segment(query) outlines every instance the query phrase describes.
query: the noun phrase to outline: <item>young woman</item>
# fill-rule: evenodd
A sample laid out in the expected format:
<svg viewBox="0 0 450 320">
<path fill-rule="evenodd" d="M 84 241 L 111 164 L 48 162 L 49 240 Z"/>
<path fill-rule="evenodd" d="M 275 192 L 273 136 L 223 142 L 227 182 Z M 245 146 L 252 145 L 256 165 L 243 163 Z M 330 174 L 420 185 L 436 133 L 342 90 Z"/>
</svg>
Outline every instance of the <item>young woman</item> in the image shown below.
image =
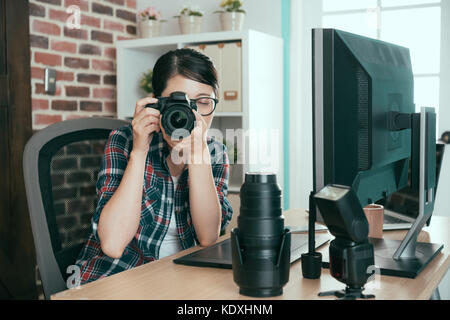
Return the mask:
<svg viewBox="0 0 450 320">
<path fill-rule="evenodd" d="M 92 220 L 92 232 L 76 263 L 81 268 L 81 284 L 85 283 L 170 255 L 198 244 L 208 246 L 215 242 L 230 220 L 233 212 L 231 205 L 226 198 L 228 185 L 229 163 L 224 145 L 205 135 L 212 121 L 217 98 L 217 74 L 212 62 L 205 55 L 190 49 L 178 49 L 167 53 L 158 59 L 153 70 L 153 89 L 156 97 L 168 97 L 172 92 L 181 91 L 197 103 L 196 124 L 190 136 L 178 141 L 170 139 L 161 126 L 161 116 L 159 111 L 153 108 L 145 108 L 146 104 L 158 102 L 156 98 L 145 98 L 137 101 L 132 124 L 113 131 L 106 144 L 105 151 L 97 182 L 98 204 Z M 181 156 L 174 159 L 173 155 Z"/>
</svg>

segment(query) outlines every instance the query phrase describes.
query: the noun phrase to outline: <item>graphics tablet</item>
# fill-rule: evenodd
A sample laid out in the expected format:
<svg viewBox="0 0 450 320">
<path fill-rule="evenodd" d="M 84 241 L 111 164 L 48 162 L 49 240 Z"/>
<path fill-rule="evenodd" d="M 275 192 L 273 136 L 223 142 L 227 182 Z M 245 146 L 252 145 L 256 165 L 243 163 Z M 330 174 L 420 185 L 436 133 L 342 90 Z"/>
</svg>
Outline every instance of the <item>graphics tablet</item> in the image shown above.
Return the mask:
<svg viewBox="0 0 450 320">
<path fill-rule="evenodd" d="M 231 246 L 231 239 L 227 239 L 211 246 L 186 255 L 182 257 L 173 260 L 174 263 L 192 266 L 205 267 L 211 267 L 228 269 L 232 269 Z M 291 233 L 291 263 L 292 263 L 300 259 L 302 254 L 308 251 L 308 234 L 301 234 Z M 316 234 L 315 239 L 316 248 L 320 247 L 333 237 L 328 234 Z"/>
</svg>

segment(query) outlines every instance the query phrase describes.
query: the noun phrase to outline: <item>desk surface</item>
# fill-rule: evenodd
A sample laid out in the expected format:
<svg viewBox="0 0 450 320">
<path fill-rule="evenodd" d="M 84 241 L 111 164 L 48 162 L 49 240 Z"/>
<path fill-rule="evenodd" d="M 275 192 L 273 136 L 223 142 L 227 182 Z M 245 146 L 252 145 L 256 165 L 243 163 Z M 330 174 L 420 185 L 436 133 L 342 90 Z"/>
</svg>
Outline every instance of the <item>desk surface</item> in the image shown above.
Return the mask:
<svg viewBox="0 0 450 320">
<path fill-rule="evenodd" d="M 67 290 L 53 295 L 51 299 L 138 299 L 205 300 L 212 299 L 223 300 L 252 299 L 246 296 L 240 295 L 238 286 L 234 283 L 232 270 L 212 268 L 204 268 L 179 265 L 172 262 L 173 259 L 200 249 L 200 247 L 194 247 L 168 257 L 84 285 L 78 288 Z M 444 244 L 444 249 L 435 258 L 419 275 L 416 279 L 411 279 L 383 276 L 378 276 L 380 281 L 375 281 L 373 287 L 366 289 L 365 293 L 374 293 L 377 299 L 400 299 L 405 300 L 428 299 L 443 278 L 450 266 L 450 232 L 450 219 L 438 216 L 433 216 L 431 225 L 423 230 L 419 236 L 419 241 Z M 269 299 L 333 299 L 333 297 L 318 298 L 317 294 L 322 291 L 339 290 L 344 288 L 344 284 L 340 283 L 331 276 L 328 269 L 322 269 L 322 277 L 317 280 L 303 279 L 301 271 L 301 262 L 297 261 L 291 265 L 289 281 L 283 289 L 283 295 Z M 285 212 L 285 225 L 307 225 L 307 214 L 302 210 L 290 210 Z M 391 231 L 383 233 L 385 239 L 401 240 L 406 235 L 406 231 Z M 328 244 L 321 247 L 319 251 L 324 253 L 328 251 Z M 229 235 L 219 238 L 218 242 L 230 236 Z"/>
</svg>

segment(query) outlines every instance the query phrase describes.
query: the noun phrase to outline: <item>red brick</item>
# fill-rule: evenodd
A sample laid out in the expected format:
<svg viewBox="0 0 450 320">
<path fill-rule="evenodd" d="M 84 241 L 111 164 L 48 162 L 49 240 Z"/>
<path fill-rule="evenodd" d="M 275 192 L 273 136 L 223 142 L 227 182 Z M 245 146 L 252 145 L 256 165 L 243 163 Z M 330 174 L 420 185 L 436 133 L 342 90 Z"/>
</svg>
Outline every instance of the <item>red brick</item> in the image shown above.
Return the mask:
<svg viewBox="0 0 450 320">
<path fill-rule="evenodd" d="M 84 115 L 73 114 L 69 114 L 65 116 L 65 120 L 70 120 L 77 119 L 88 118 Z"/>
<path fill-rule="evenodd" d="M 117 105 L 116 101 L 111 101 L 113 102 L 106 101 L 108 102 L 104 102 L 104 110 L 105 112 L 116 113 L 117 111 Z"/>
<path fill-rule="evenodd" d="M 32 110 L 47 110 L 49 107 L 49 101 L 45 99 L 32 99 Z"/>
<path fill-rule="evenodd" d="M 100 41 L 100 42 L 109 43 L 113 43 L 113 35 L 110 33 L 100 31 L 92 30 L 91 33 L 91 40 Z"/>
<path fill-rule="evenodd" d="M 74 74 L 73 72 L 69 72 L 57 71 L 56 80 L 59 81 L 73 81 L 74 79 Z"/>
<path fill-rule="evenodd" d="M 44 79 L 45 73 L 45 69 L 43 68 L 35 67 L 31 67 L 31 78 L 34 79 Z"/>
<path fill-rule="evenodd" d="M 120 9 L 117 9 L 116 12 L 116 17 L 132 22 L 136 23 L 136 13 L 134 12 L 129 11 Z"/>
<path fill-rule="evenodd" d="M 68 86 L 67 86 L 65 87 L 66 91 L 66 96 L 71 97 L 89 97 L 90 93 L 90 91 L 89 87 Z"/>
<path fill-rule="evenodd" d="M 83 111 L 102 111 L 102 103 L 97 101 L 81 101 L 80 104 L 80 110 Z"/>
<path fill-rule="evenodd" d="M 115 89 L 107 88 L 94 88 L 93 91 L 93 97 L 96 98 L 103 98 L 114 99 L 116 96 L 116 91 Z"/>
<path fill-rule="evenodd" d="M 50 19 L 59 21 L 65 23 L 72 14 L 65 11 L 50 9 L 49 14 Z"/>
<path fill-rule="evenodd" d="M 87 36 L 87 31 L 82 29 L 73 29 L 67 28 L 65 25 L 64 30 L 64 36 L 73 38 L 87 40 L 88 34 Z"/>
<path fill-rule="evenodd" d="M 80 82 L 94 84 L 99 84 L 100 82 L 100 75 L 94 74 L 89 74 L 79 73 L 77 76 L 77 81 Z"/>
<path fill-rule="evenodd" d="M 113 10 L 111 7 L 102 5 L 98 3 L 94 2 L 92 4 L 92 12 L 102 14 L 108 15 L 112 16 L 113 14 Z"/>
<path fill-rule="evenodd" d="M 124 31 L 124 26 L 122 23 L 108 20 L 104 20 L 103 25 L 103 29 L 108 30 L 112 30 L 122 32 Z"/>
<path fill-rule="evenodd" d="M 111 61 L 103 60 L 99 60 L 93 59 L 92 62 L 92 68 L 96 70 L 113 71 L 115 71 L 115 66 L 113 62 Z"/>
<path fill-rule="evenodd" d="M 101 55 L 101 48 L 97 46 L 89 44 L 80 44 L 79 47 L 79 53 L 81 54 L 100 55 Z"/>
<path fill-rule="evenodd" d="M 104 54 L 105 56 L 110 58 L 114 60 L 116 59 L 116 48 L 105 48 L 104 50 Z"/>
<path fill-rule="evenodd" d="M 67 67 L 72 68 L 77 68 L 88 69 L 89 67 L 89 60 L 85 59 L 76 58 L 72 57 L 65 57 L 64 61 L 64 65 Z"/>
<path fill-rule="evenodd" d="M 43 83 L 36 83 L 35 86 L 35 94 L 45 94 L 45 88 Z"/>
<path fill-rule="evenodd" d="M 53 111 L 54 110 L 72 111 L 76 111 L 77 109 L 77 102 L 75 101 L 57 100 L 53 100 L 51 106 Z"/>
<path fill-rule="evenodd" d="M 51 66 L 61 66 L 62 60 L 62 59 L 61 55 L 47 53 L 41 52 L 35 52 L 35 61 L 36 63 L 40 63 Z"/>
<path fill-rule="evenodd" d="M 71 42 L 65 41 L 60 41 L 52 40 L 51 43 L 51 48 L 52 50 L 65 52 L 72 53 L 76 53 L 76 44 Z"/>
<path fill-rule="evenodd" d="M 137 31 L 136 26 L 132 25 L 127 25 L 126 27 L 126 31 L 127 33 L 132 35 L 136 35 Z"/>
<path fill-rule="evenodd" d="M 65 0 L 64 5 L 66 7 L 70 7 L 68 6 L 74 5 L 78 6 L 82 11 L 89 11 L 89 2 L 86 0 Z"/>
<path fill-rule="evenodd" d="M 62 117 L 61 115 L 57 115 L 39 114 L 35 114 L 35 119 L 34 123 L 37 125 L 49 125 L 58 122 L 62 121 Z"/>
<path fill-rule="evenodd" d="M 61 0 L 38 0 L 36 1 L 50 4 L 58 6 L 62 5 L 61 4 Z"/>
<path fill-rule="evenodd" d="M 116 85 L 116 75 L 104 75 L 103 78 L 103 83 L 107 85 Z"/>
<path fill-rule="evenodd" d="M 108 2 L 123 6 L 125 4 L 125 0 L 105 0 Z"/>
<path fill-rule="evenodd" d="M 82 26 L 86 25 L 98 28 L 102 27 L 101 26 L 101 20 L 98 18 L 93 17 L 82 14 L 81 16 L 81 20 L 80 22 Z"/>
<path fill-rule="evenodd" d="M 38 35 L 30 34 L 30 47 L 36 47 L 46 49 L 48 49 L 49 45 L 49 41 L 48 37 Z"/>
<path fill-rule="evenodd" d="M 45 8 L 46 7 L 42 6 L 32 3 L 30 3 L 29 6 L 29 12 L 30 16 L 34 16 L 45 17 Z"/>
<path fill-rule="evenodd" d="M 136 9 L 136 0 L 126 0 L 126 6 L 131 9 Z"/>
<path fill-rule="evenodd" d="M 32 29 L 33 31 L 50 35 L 60 35 L 61 31 L 60 27 L 57 25 L 53 23 L 46 22 L 38 20 L 34 20 L 33 22 Z"/>
</svg>

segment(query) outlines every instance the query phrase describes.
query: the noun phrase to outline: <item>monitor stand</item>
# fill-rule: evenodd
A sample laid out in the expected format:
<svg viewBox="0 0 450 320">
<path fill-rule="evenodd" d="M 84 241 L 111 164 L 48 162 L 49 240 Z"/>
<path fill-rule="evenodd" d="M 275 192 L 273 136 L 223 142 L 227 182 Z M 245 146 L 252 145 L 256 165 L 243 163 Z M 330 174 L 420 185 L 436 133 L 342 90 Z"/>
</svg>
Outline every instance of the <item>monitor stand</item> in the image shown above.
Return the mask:
<svg viewBox="0 0 450 320">
<path fill-rule="evenodd" d="M 417 242 L 419 233 L 431 216 L 434 208 L 434 183 L 432 188 L 427 182 L 427 170 L 431 170 L 429 166 L 433 167 L 431 161 L 427 162 L 426 155 L 435 151 L 435 129 L 436 119 L 434 109 L 426 108 L 422 108 L 420 115 L 420 125 L 412 126 L 412 144 L 419 141 L 413 141 L 415 134 L 419 139 L 420 150 L 419 153 L 419 214 L 403 240 L 402 241 L 369 238 L 369 241 L 374 245 L 375 265 L 380 271 L 381 275 L 415 278 L 443 248 L 443 245 L 427 243 Z M 328 255 L 324 255 L 323 260 L 323 267 L 329 268 L 329 259 Z M 420 127 L 420 134 L 417 132 Z"/>
<path fill-rule="evenodd" d="M 442 249 L 443 245 L 416 242 L 420 232 L 432 214 L 434 209 L 434 197 L 435 183 L 429 183 L 427 174 L 429 170 L 434 173 L 437 169 L 433 165 L 436 161 L 430 161 L 426 158 L 428 154 L 436 154 L 435 144 L 436 138 L 435 134 L 436 130 L 436 116 L 433 108 L 421 108 L 420 118 L 416 114 L 416 120 L 412 122 L 412 145 L 419 145 L 419 214 L 404 239 L 400 242 L 384 240 L 377 240 L 373 242 L 375 253 L 383 263 L 379 266 L 387 268 L 386 272 L 392 272 L 397 273 L 406 272 L 411 275 L 417 276 L 425 267 Z M 419 128 L 419 134 L 416 133 Z M 396 248 L 394 252 L 391 251 Z"/>
<path fill-rule="evenodd" d="M 369 238 L 369 242 L 373 244 L 374 250 L 375 267 L 376 267 L 375 273 L 388 276 L 393 276 L 407 278 L 416 278 L 425 267 L 440 253 L 444 245 L 427 243 L 417 242 L 415 256 L 413 257 L 402 257 L 394 260 L 393 255 L 403 241 L 397 240 L 393 240 Z M 328 252 L 323 252 L 323 256 L 322 267 L 329 268 L 329 256 Z"/>
<path fill-rule="evenodd" d="M 379 268 L 381 275 L 395 276 L 409 278 L 416 278 L 419 273 L 426 267 L 443 248 L 443 245 L 427 243 L 417 242 L 414 243 L 415 247 L 415 251 L 414 256 L 402 256 L 399 258 L 394 258 L 395 253 L 405 240 L 401 241 L 369 238 L 369 242 L 373 244 L 374 248 L 375 262 L 376 268 Z"/>
</svg>

